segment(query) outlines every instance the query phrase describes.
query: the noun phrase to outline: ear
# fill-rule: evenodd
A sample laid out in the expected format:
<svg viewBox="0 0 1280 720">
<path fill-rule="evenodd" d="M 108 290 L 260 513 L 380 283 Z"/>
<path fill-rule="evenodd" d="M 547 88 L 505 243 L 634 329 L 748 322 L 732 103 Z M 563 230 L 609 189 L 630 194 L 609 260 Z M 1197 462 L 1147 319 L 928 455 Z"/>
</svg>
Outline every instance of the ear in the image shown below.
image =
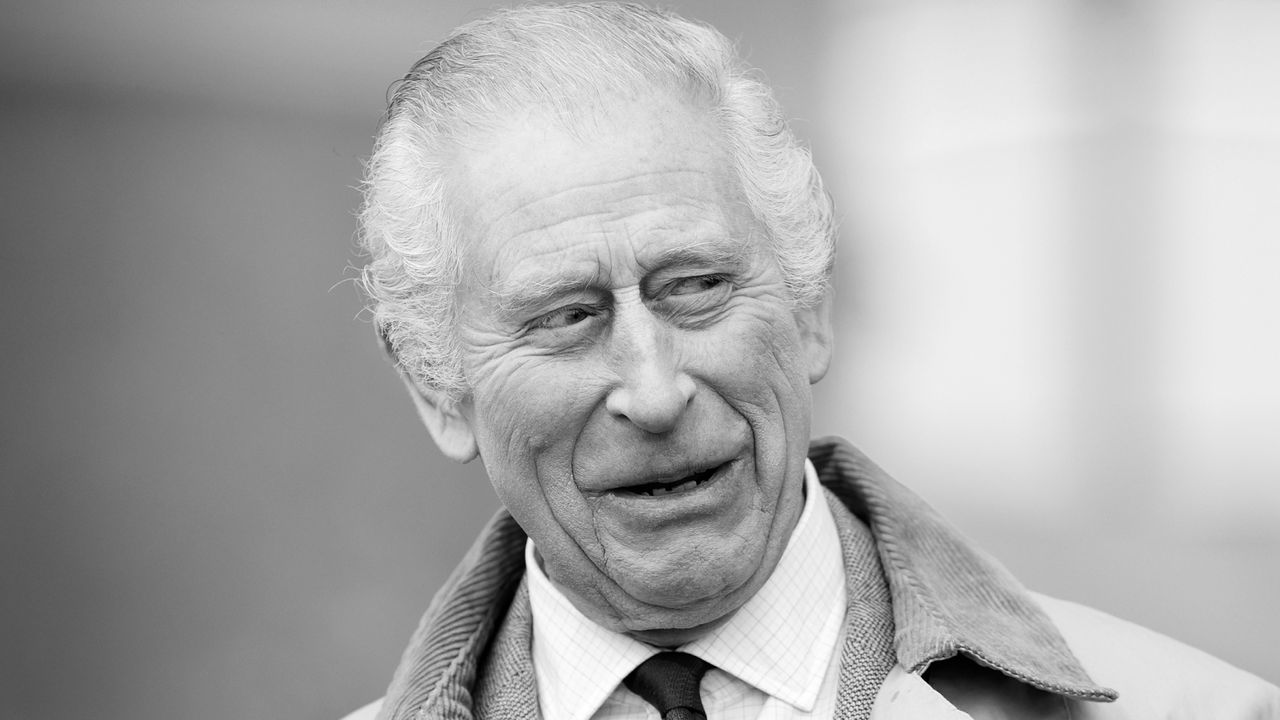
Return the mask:
<svg viewBox="0 0 1280 720">
<path fill-rule="evenodd" d="M 402 373 L 401 377 L 407 388 L 421 419 L 432 438 L 443 454 L 451 459 L 461 463 L 469 462 L 478 456 L 478 449 L 473 429 L 470 421 L 463 412 L 459 402 L 437 391 L 420 389 L 412 380 Z"/>
<path fill-rule="evenodd" d="M 803 308 L 795 312 L 802 345 L 808 364 L 810 384 L 816 383 L 824 377 L 829 367 L 832 355 L 833 335 L 830 310 L 833 303 L 833 291 L 829 286 L 819 302 L 809 307 Z"/>
</svg>

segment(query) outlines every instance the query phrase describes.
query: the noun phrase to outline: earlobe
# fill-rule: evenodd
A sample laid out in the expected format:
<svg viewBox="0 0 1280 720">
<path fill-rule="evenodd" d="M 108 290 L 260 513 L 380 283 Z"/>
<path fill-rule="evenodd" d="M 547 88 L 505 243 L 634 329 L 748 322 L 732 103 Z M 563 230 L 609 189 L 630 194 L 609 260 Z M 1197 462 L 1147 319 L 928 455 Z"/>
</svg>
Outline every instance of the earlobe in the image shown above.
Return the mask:
<svg viewBox="0 0 1280 720">
<path fill-rule="evenodd" d="M 830 365 L 832 355 L 833 335 L 831 320 L 832 291 L 829 287 L 819 302 L 796 313 L 802 343 L 808 364 L 810 384 L 815 384 L 824 377 Z"/>
<path fill-rule="evenodd" d="M 459 402 L 431 389 L 422 390 L 409 378 L 402 373 L 402 377 L 421 419 L 435 443 L 446 457 L 461 463 L 469 462 L 478 456 L 478 449 L 474 433 L 468 418 L 460 412 Z"/>
</svg>

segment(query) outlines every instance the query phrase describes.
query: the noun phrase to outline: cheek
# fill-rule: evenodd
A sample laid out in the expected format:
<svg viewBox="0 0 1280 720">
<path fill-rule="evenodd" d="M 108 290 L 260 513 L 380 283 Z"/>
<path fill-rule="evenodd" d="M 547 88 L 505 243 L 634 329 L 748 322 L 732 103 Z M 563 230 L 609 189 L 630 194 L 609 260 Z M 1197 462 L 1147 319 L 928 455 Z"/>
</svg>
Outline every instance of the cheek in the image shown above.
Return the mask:
<svg viewBox="0 0 1280 720">
<path fill-rule="evenodd" d="M 591 516 L 572 474 L 574 451 L 595 405 L 595 383 L 584 381 L 583 373 L 560 367 L 521 362 L 509 372 L 495 372 L 481 376 L 473 387 L 474 421 L 480 455 L 499 500 L 537 544 L 551 556 L 577 557 L 581 553 L 601 557 Z M 561 575 L 568 571 L 558 568 Z"/>
<path fill-rule="evenodd" d="M 513 353 L 477 369 L 471 376 L 473 380 L 474 423 L 479 444 L 488 464 L 498 461 L 504 465 L 529 465 L 546 461 L 548 454 L 559 457 L 568 453 L 600 396 L 599 383 L 590 382 L 590 373 L 570 364 L 539 357 L 522 357 Z"/>
<path fill-rule="evenodd" d="M 707 367 L 713 368 L 719 384 L 727 395 L 761 409 L 776 410 L 779 404 L 787 404 L 799 389 L 808 394 L 807 371 L 800 351 L 798 334 L 794 326 L 779 318 L 765 317 L 747 317 L 720 337 L 702 344 L 699 353 Z"/>
</svg>

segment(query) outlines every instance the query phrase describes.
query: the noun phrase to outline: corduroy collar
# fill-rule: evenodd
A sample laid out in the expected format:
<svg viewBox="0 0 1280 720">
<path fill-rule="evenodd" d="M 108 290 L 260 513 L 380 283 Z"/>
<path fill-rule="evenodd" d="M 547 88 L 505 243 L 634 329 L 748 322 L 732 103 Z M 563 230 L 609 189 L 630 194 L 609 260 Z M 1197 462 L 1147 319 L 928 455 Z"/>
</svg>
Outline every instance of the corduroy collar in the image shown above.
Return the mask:
<svg viewBox="0 0 1280 720">
<path fill-rule="evenodd" d="M 1030 594 L 999 564 L 975 548 L 921 499 L 895 481 L 855 448 L 837 437 L 813 441 L 809 454 L 821 482 L 871 529 L 892 596 L 897 660 L 905 668 L 919 673 L 932 663 L 961 654 L 1036 688 L 1076 699 L 1114 701 L 1116 693 L 1091 681 L 1063 638 Z M 378 716 L 383 720 L 403 720 L 433 717 L 470 717 L 478 662 L 484 655 L 522 578 L 525 535 L 505 511 L 498 512 L 432 602 L 401 661 Z M 532 687 L 532 677 L 522 679 Z"/>
<path fill-rule="evenodd" d="M 1073 655 L 1062 636 L 1028 591 L 1000 564 L 975 547 L 919 497 L 887 475 L 856 448 L 840 438 L 830 437 L 812 442 L 809 453 L 822 483 L 871 529 L 891 591 L 895 625 L 895 643 L 900 666 L 919 673 L 931 663 L 963 654 L 984 665 L 1042 690 L 1085 700 L 1113 701 L 1118 693 L 1093 682 Z"/>
</svg>

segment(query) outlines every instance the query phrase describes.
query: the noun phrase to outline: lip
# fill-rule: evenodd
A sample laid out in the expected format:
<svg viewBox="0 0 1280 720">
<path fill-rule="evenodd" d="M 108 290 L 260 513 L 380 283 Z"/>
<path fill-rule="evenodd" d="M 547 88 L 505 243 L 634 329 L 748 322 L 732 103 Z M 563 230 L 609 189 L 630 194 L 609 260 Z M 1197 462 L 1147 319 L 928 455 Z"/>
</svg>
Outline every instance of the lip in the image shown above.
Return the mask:
<svg viewBox="0 0 1280 720">
<path fill-rule="evenodd" d="M 652 495 L 645 494 L 642 490 L 651 488 L 656 489 L 664 486 L 668 489 L 694 479 L 696 486 L 682 490 L 686 492 L 710 484 L 720 477 L 737 460 L 733 455 L 720 458 L 674 463 L 653 463 L 639 471 L 633 468 L 611 477 L 594 488 L 581 488 L 585 496 L 592 497 L 611 495 L 623 495 L 643 498 L 664 497 L 682 492 L 658 492 Z"/>
<path fill-rule="evenodd" d="M 658 477 L 647 482 L 617 487 L 606 492 L 618 494 L 632 495 L 642 499 L 660 499 L 695 491 L 719 479 L 730 463 L 721 464 L 685 473 L 674 474 Z"/>
<path fill-rule="evenodd" d="M 746 465 L 742 459 L 734 459 L 716 466 L 712 476 L 696 486 L 677 492 L 648 495 L 627 491 L 625 486 L 595 494 L 591 501 L 617 529 L 650 534 L 701 518 L 705 521 L 714 518 L 721 518 L 712 522 L 724 521 L 736 514 L 727 510 L 746 501 L 748 494 L 743 492 L 740 483 Z"/>
</svg>

